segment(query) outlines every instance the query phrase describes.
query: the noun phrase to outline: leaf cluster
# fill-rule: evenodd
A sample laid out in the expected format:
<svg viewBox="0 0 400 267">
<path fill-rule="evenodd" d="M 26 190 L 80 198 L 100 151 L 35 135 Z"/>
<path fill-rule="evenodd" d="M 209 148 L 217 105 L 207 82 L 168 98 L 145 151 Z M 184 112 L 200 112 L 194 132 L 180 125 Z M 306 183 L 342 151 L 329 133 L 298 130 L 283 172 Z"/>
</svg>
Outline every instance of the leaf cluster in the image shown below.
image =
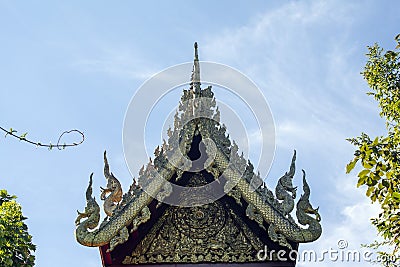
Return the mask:
<svg viewBox="0 0 400 267">
<path fill-rule="evenodd" d="M 399 52 L 400 44 L 400 34 L 395 37 L 398 44 L 395 51 L 389 50 L 385 52 L 378 44 L 368 47 L 369 52 L 367 54 L 368 60 L 362 73 L 369 86 L 373 91 L 369 92 L 368 94 L 374 97 L 378 102 L 381 109 L 380 115 L 385 118 L 389 129 L 393 126 L 398 125 L 400 121 L 400 56 Z"/>
<path fill-rule="evenodd" d="M 380 235 L 384 238 L 384 242 L 376 243 L 378 247 L 384 245 L 390 245 L 394 247 L 393 253 L 379 252 L 386 259 L 381 262 L 383 266 L 394 266 L 390 259 L 399 258 L 400 238 L 400 135 L 400 34 L 394 39 L 398 42 L 395 51 L 385 51 L 376 44 L 372 46 L 368 47 L 367 60 L 364 70 L 361 74 L 367 82 L 372 91 L 368 92 L 369 95 L 373 96 L 378 103 L 380 108 L 380 116 L 385 119 L 387 134 L 373 138 L 364 133 L 357 137 L 346 139 L 356 147 L 354 157 L 346 167 L 346 172 L 350 173 L 359 162 L 361 169 L 358 174 L 358 178 L 357 187 L 363 186 L 367 186 L 366 195 L 374 202 L 378 201 L 383 211 L 375 218 L 371 219 L 373 225 L 375 225 Z"/>
<path fill-rule="evenodd" d="M 372 91 L 368 92 L 369 95 L 373 96 L 378 103 L 380 108 L 380 116 L 385 119 L 387 131 L 386 135 L 373 138 L 364 133 L 357 137 L 346 139 L 352 144 L 356 146 L 354 157 L 346 167 L 346 172 L 349 173 L 354 169 L 357 164 L 361 165 L 361 169 L 358 174 L 358 178 L 357 187 L 363 186 L 367 186 L 366 194 L 372 201 L 380 203 L 382 210 L 378 217 L 371 220 L 373 225 L 377 227 L 378 233 L 385 239 L 384 243 L 377 243 L 382 245 L 387 244 L 394 246 L 393 256 L 399 256 L 398 251 L 400 247 L 400 144 L 400 34 L 395 38 L 398 44 L 395 51 L 385 51 L 376 44 L 372 46 L 368 47 L 368 53 L 366 54 L 368 59 L 362 74 Z M 385 261 L 381 263 L 385 266 L 392 266 L 390 261 Z M 379 252 L 386 255 L 390 255 L 384 252 Z"/>
<path fill-rule="evenodd" d="M 8 194 L 6 190 L 0 190 L 0 266 L 9 267 L 29 267 L 34 266 L 35 257 L 33 254 L 36 248 L 31 239 L 33 238 L 29 235 L 27 226 L 23 221 L 27 219 L 22 214 L 21 206 L 15 201 L 16 197 Z"/>
</svg>

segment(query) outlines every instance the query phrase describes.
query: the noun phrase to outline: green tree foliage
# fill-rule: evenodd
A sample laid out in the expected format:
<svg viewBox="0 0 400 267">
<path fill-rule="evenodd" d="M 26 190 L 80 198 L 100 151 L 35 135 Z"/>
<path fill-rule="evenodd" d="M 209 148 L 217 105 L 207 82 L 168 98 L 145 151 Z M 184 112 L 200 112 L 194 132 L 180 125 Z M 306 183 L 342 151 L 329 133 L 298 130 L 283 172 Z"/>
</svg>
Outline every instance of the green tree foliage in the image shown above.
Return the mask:
<svg viewBox="0 0 400 267">
<path fill-rule="evenodd" d="M 27 226 L 24 222 L 25 218 L 22 214 L 21 207 L 15 200 L 16 196 L 9 196 L 6 190 L 0 190 L 0 266 L 5 267 L 30 267 L 34 265 L 35 256 L 31 254 L 35 251 L 36 247 L 31 241 L 32 237 L 29 235 Z"/>
<path fill-rule="evenodd" d="M 354 159 L 347 165 L 346 172 L 351 172 L 358 163 L 362 166 L 358 174 L 358 180 L 357 187 L 365 185 L 367 188 L 366 195 L 374 202 L 378 201 L 383 211 L 377 217 L 372 219 L 372 223 L 377 229 L 379 234 L 384 238 L 384 242 L 373 244 L 378 248 L 384 244 L 392 245 L 395 249 L 390 254 L 379 252 L 384 256 L 393 256 L 388 260 L 383 262 L 383 266 L 395 266 L 393 260 L 400 257 L 399 249 L 400 243 L 400 136 L 400 34 L 395 38 L 398 44 L 394 51 L 385 51 L 376 44 L 368 48 L 367 58 L 368 58 L 365 68 L 362 74 L 372 91 L 368 93 L 378 102 L 380 109 L 380 116 L 385 119 L 387 132 L 386 136 L 380 136 L 372 138 L 363 132 L 359 137 L 348 139 L 356 148 L 354 155 Z"/>
</svg>

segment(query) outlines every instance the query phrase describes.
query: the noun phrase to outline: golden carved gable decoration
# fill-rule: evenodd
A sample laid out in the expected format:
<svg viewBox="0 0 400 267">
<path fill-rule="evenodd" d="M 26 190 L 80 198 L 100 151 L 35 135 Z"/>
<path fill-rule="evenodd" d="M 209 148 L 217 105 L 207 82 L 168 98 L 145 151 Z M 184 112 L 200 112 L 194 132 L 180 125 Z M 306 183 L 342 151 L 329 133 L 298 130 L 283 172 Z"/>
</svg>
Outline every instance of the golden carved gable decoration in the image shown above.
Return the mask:
<svg viewBox="0 0 400 267">
<path fill-rule="evenodd" d="M 228 210 L 217 200 L 216 202 L 202 206 L 196 207 L 169 207 L 163 216 L 129 256 L 124 259 L 123 264 L 164 263 L 187 263 L 210 262 L 252 262 L 257 261 L 256 253 L 265 246 L 260 240 L 236 214 L 232 210 Z"/>
</svg>

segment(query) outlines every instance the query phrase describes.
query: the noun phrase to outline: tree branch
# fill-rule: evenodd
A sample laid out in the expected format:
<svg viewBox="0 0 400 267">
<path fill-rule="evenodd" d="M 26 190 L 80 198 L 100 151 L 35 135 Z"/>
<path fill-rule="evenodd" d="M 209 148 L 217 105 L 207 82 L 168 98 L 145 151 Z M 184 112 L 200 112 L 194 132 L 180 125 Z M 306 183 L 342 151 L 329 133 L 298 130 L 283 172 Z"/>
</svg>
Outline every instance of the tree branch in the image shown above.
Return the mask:
<svg viewBox="0 0 400 267">
<path fill-rule="evenodd" d="M 11 128 L 8 130 L 0 126 L 0 130 L 1 130 L 6 133 L 5 136 L 9 135 L 16 138 L 20 140 L 36 146 L 39 147 L 46 147 L 50 150 L 54 148 L 58 148 L 59 150 L 64 149 L 68 147 L 78 146 L 84 142 L 85 138 L 84 134 L 80 130 L 74 129 L 66 131 L 63 132 L 59 137 L 56 144 L 52 144 L 51 142 L 48 144 L 43 144 L 40 142 L 33 141 L 26 138 L 27 133 L 25 133 L 21 135 L 16 135 L 17 131 Z M 64 143 L 65 144 L 60 144 L 61 139 L 65 134 L 69 134 L 72 133 L 77 133 L 81 136 L 81 140 L 78 142 L 76 142 L 68 144 Z"/>
</svg>

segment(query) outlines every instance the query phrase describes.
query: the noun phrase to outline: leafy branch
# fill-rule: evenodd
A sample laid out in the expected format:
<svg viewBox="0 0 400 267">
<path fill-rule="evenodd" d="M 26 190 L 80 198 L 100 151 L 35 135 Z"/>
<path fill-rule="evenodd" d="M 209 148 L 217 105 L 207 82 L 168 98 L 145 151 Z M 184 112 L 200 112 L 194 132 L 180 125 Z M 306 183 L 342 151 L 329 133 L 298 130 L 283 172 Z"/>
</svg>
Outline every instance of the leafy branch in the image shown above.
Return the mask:
<svg viewBox="0 0 400 267">
<path fill-rule="evenodd" d="M 27 218 L 23 216 L 21 205 L 15 201 L 16 196 L 9 195 L 7 191 L 0 188 L 0 266 L 6 267 L 34 267 L 35 256 L 34 254 L 36 247 L 32 242 L 32 236 L 29 234 L 27 225 L 24 222 Z"/>
<path fill-rule="evenodd" d="M 379 234 L 383 237 L 384 241 L 371 244 L 370 248 L 381 249 L 388 245 L 391 250 L 390 252 L 378 251 L 379 255 L 383 257 L 381 264 L 386 267 L 397 267 L 400 255 L 400 143 L 400 34 L 395 37 L 397 45 L 394 51 L 389 50 L 387 51 L 377 45 L 368 47 L 368 51 L 367 55 L 368 59 L 362 74 L 372 91 L 367 94 L 373 96 L 378 103 L 380 110 L 380 116 L 385 119 L 387 133 L 383 136 L 378 136 L 374 138 L 364 133 L 357 137 L 346 139 L 356 147 L 353 158 L 346 167 L 346 173 L 350 173 L 358 163 L 362 169 L 358 172 L 357 187 L 363 186 L 367 186 L 366 195 L 373 202 L 378 202 L 381 207 L 381 211 L 378 217 L 371 219 L 372 224 L 377 228 Z"/>
<path fill-rule="evenodd" d="M 20 135 L 18 135 L 16 130 L 12 128 L 8 130 L 0 126 L 0 130 L 1 130 L 6 133 L 5 136 L 6 138 L 8 135 L 20 140 L 36 146 L 39 147 L 45 147 L 51 150 L 54 148 L 56 148 L 60 150 L 69 147 L 77 146 L 83 143 L 85 139 L 84 133 L 79 130 L 75 129 L 74 129 L 66 131 L 63 132 L 59 137 L 56 144 L 52 144 L 51 142 L 48 144 L 44 144 L 40 142 L 33 141 L 29 139 L 26 137 L 28 133 L 26 132 Z M 81 136 L 81 140 L 78 142 L 76 142 L 68 144 L 66 143 L 60 144 L 60 142 L 63 136 L 67 134 L 71 134 L 72 133 L 77 133 Z"/>
</svg>

